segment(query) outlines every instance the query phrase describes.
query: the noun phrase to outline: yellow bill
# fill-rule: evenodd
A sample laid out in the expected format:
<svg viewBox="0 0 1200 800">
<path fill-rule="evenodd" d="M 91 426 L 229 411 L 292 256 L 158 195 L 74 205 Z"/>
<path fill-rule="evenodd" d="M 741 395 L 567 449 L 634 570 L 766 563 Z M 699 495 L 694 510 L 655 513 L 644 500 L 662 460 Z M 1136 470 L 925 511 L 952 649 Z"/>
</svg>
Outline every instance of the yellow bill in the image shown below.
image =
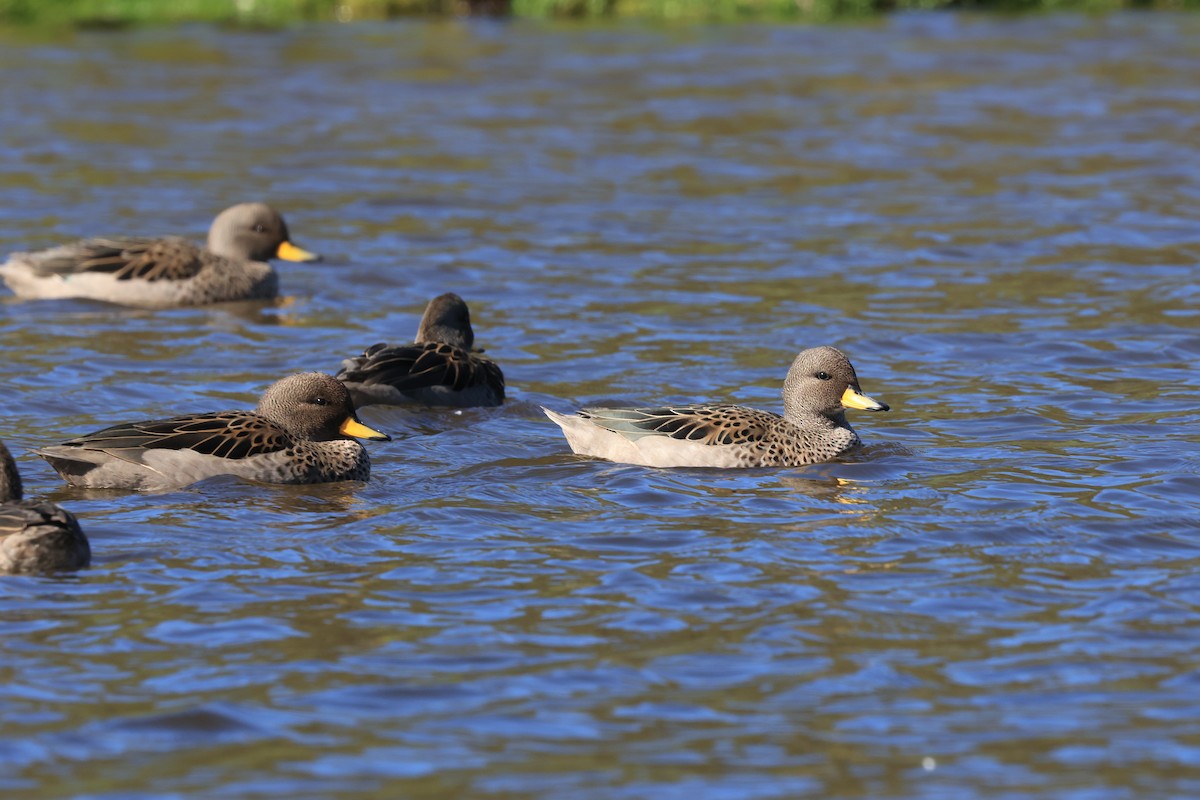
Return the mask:
<svg viewBox="0 0 1200 800">
<path fill-rule="evenodd" d="M 319 260 L 320 256 L 305 250 L 285 240 L 279 246 L 276 252 L 277 257 L 284 260 L 296 262 L 312 261 Z"/>
<path fill-rule="evenodd" d="M 889 405 L 875 400 L 852 387 L 847 387 L 841 398 L 841 402 L 844 407 L 849 408 L 870 411 L 889 411 Z"/>
<path fill-rule="evenodd" d="M 380 441 L 391 441 L 391 437 L 388 435 L 375 430 L 365 425 L 352 416 L 346 418 L 339 429 L 341 433 L 351 437 Z"/>
</svg>

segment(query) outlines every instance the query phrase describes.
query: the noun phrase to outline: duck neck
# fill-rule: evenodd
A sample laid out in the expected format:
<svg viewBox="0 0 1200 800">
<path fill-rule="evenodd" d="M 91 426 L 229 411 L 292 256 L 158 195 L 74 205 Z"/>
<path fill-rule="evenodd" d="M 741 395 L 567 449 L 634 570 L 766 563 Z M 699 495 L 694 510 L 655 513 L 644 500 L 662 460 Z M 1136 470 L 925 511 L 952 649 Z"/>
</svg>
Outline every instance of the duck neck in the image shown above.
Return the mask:
<svg viewBox="0 0 1200 800">
<path fill-rule="evenodd" d="M 422 325 L 415 340 L 416 344 L 424 344 L 433 342 L 450 345 L 469 351 L 473 345 L 473 331 L 469 328 L 465 329 L 439 324 Z"/>
<path fill-rule="evenodd" d="M 831 411 L 821 412 L 806 408 L 795 402 L 785 395 L 784 400 L 785 418 L 792 423 L 805 427 L 850 428 L 842 408 L 838 408 Z"/>
</svg>

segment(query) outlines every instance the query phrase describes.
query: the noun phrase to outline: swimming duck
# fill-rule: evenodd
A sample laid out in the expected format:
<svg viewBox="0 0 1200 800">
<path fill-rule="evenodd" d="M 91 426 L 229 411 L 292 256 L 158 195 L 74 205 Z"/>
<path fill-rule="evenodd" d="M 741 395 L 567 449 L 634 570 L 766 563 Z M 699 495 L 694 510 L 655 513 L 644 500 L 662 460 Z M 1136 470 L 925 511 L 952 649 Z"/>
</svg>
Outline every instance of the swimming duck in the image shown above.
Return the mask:
<svg viewBox="0 0 1200 800">
<path fill-rule="evenodd" d="M 5 444 L 0 441 L 0 573 L 54 572 L 80 569 L 90 563 L 90 545 L 76 519 L 71 513 L 52 503 L 22 499 L 23 485 L 14 459 Z"/>
<path fill-rule="evenodd" d="M 425 309 L 414 343 L 410 345 L 388 345 L 380 342 L 368 348 L 362 355 L 344 360 L 336 377 L 350 390 L 356 405 L 422 403 L 433 406 L 471 407 L 500 405 L 504 401 L 505 385 L 502 371 L 496 363 L 473 350 L 474 336 L 467 304 L 456 293 L 445 293 L 431 300 Z"/>
<path fill-rule="evenodd" d="M 331 376 L 316 372 L 296 374 L 279 380 L 267 389 L 255 410 L 201 413 L 118 425 L 35 451 L 49 462 L 69 484 L 82 487 L 132 489 L 158 491 L 177 488 L 218 475 L 232 475 L 267 483 L 300 484 L 369 479 L 371 465 L 365 449 L 354 437 L 388 442 L 390 437 L 359 422 L 348 391 Z"/>
<path fill-rule="evenodd" d="M 178 237 L 149 238 L 137 237 L 92 238 L 41 251 L 13 254 L 0 268 L 0 276 L 18 297 L 26 299 L 81 298 L 149 308 L 199 305 L 226 301 L 274 298 L 278 292 L 278 276 L 267 260 L 312 261 L 319 257 L 291 243 L 286 225 L 279 213 L 264 203 L 243 203 L 224 210 L 213 220 L 205 248 Z"/>
<path fill-rule="evenodd" d="M 658 467 L 711 467 L 726 468 L 806 465 L 829 460 L 861 443 L 858 436 L 845 419 L 846 408 L 886 412 L 890 407 L 863 394 L 853 367 L 841 350 L 826 346 L 804 350 L 796 356 L 783 384 L 784 415 L 733 405 L 693 405 L 682 407 L 636 408 L 590 408 L 568 415 L 542 409 L 561 428 L 573 452 L 618 462 Z"/>
</svg>

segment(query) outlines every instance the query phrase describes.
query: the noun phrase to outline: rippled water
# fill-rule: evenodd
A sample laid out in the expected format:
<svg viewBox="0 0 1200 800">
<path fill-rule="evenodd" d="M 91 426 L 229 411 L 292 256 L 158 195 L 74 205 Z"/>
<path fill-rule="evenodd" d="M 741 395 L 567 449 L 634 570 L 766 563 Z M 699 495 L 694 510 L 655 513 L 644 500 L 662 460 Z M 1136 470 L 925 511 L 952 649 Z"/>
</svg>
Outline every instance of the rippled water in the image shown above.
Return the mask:
<svg viewBox="0 0 1200 800">
<path fill-rule="evenodd" d="M 267 199 L 285 212 L 297 242 L 327 255 L 323 265 L 282 264 L 280 305 L 143 312 L 79 302 L 0 303 L 2 436 L 17 453 L 119 420 L 251 405 L 263 387 L 291 370 L 329 368 L 373 341 L 410 339 L 426 300 L 451 289 L 471 302 L 478 342 L 505 367 L 512 399 L 499 410 L 364 409 L 364 420 L 397 436 L 371 448 L 376 474 L 370 484 L 271 488 L 223 480 L 155 496 L 67 489 L 37 457 L 20 458 L 28 489 L 76 510 L 90 535 L 97 563 L 76 577 L 0 579 L 0 795 L 30 796 L 579 797 L 1141 798 L 1200 795 L 1200 463 L 1197 446 L 1200 146 L 1200 18 L 1162 14 L 1096 18 L 909 15 L 861 26 L 650 28 L 414 23 L 243 32 L 196 28 L 60 35 L 0 32 L 0 249 L 5 253 L 103 232 L 203 234 L 213 214 L 238 200 Z M 536 407 L 722 399 L 778 409 L 781 378 L 797 349 L 833 343 L 851 354 L 866 392 L 893 405 L 891 414 L 852 417 L 868 446 L 844 461 L 800 470 L 658 471 L 576 458 Z"/>
</svg>

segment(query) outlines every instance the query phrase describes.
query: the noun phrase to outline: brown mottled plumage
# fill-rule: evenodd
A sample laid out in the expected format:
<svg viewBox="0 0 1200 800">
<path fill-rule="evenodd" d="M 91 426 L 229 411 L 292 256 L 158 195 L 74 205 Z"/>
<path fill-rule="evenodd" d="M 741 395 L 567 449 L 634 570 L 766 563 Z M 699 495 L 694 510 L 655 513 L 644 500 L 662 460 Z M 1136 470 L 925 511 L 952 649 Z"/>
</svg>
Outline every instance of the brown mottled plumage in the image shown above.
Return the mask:
<svg viewBox="0 0 1200 800">
<path fill-rule="evenodd" d="M 331 376 L 320 373 L 302 373 L 282 379 L 267 389 L 255 410 L 205 413 L 117 425 L 37 451 L 71 484 L 84 487 L 159 490 L 177 488 L 217 475 L 232 475 L 268 483 L 297 484 L 369 479 L 370 465 L 366 450 L 353 437 L 386 440 L 391 438 L 360 423 L 347 390 Z"/>
<path fill-rule="evenodd" d="M 457 294 L 446 293 L 429 301 L 413 345 L 388 345 L 381 342 L 370 347 L 360 356 L 344 360 L 337 376 L 351 392 L 356 405 L 381 404 L 395 405 L 416 402 L 432 405 L 463 407 L 501 405 L 505 395 L 504 377 L 498 364 L 473 350 L 474 335 L 467 305 Z"/>
<path fill-rule="evenodd" d="M 830 460 L 861 442 L 845 419 L 844 408 L 884 411 L 889 407 L 862 394 L 853 366 L 842 352 L 830 346 L 803 350 L 794 360 L 783 385 L 785 415 L 732 405 L 710 405 L 629 409 L 593 408 L 566 415 L 542 409 L 563 431 L 573 452 L 620 462 L 660 467 L 752 467 L 805 465 Z"/>
<path fill-rule="evenodd" d="M 90 546 L 75 517 L 69 512 L 50 502 L 22 500 L 23 486 L 14 459 L 4 443 L 0 441 L 0 573 L 52 572 L 74 570 L 87 566 L 90 562 Z"/>
<path fill-rule="evenodd" d="M 318 257 L 291 244 L 285 222 L 276 211 L 263 203 L 244 203 L 222 211 L 211 225 L 206 248 L 177 237 L 97 237 L 42 251 L 14 254 L 0 269 L 0 275 L 17 296 L 25 299 L 83 298 L 142 307 L 161 307 L 198 305 L 223 301 L 272 298 L 278 293 L 278 276 L 266 260 L 276 258 L 304 262 Z"/>
</svg>

